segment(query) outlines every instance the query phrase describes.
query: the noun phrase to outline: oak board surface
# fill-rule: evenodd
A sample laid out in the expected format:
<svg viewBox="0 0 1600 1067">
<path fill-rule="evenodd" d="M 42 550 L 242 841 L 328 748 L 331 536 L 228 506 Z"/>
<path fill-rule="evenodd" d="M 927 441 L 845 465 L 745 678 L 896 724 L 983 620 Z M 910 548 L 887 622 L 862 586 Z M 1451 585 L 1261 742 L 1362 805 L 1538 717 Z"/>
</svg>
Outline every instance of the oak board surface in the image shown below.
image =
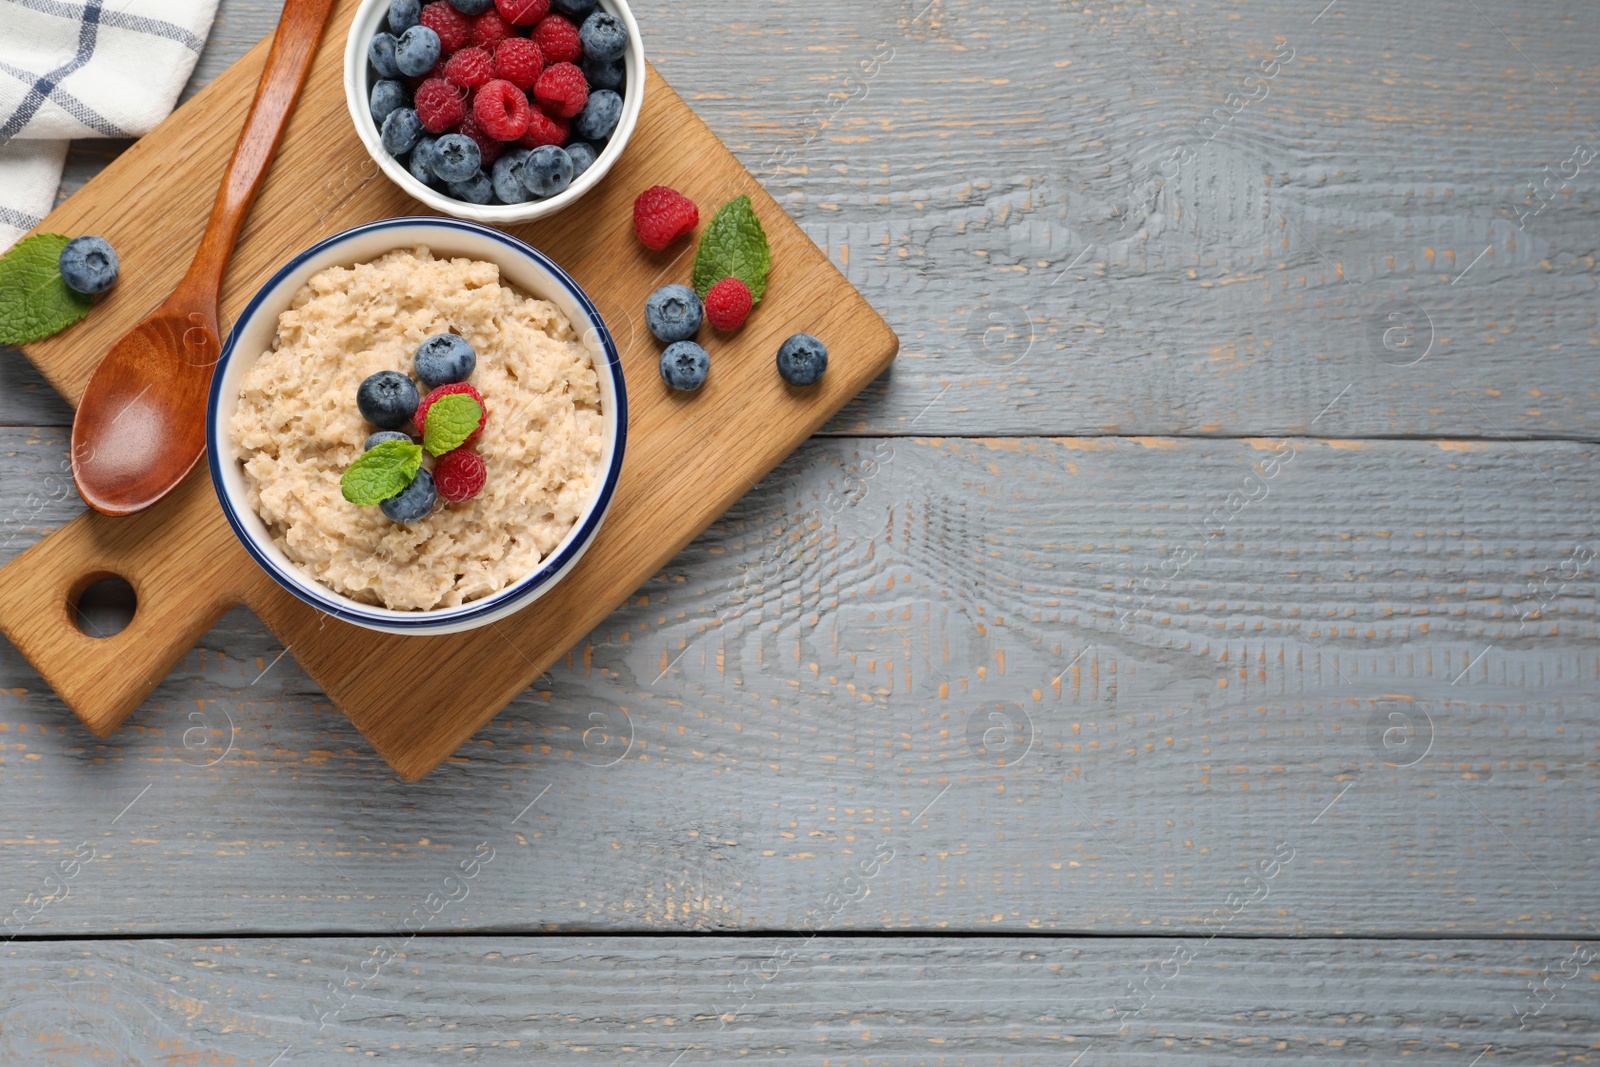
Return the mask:
<svg viewBox="0 0 1600 1067">
<path fill-rule="evenodd" d="M 329 618 L 266 581 L 227 529 L 203 468 L 158 506 L 128 519 L 86 514 L 17 562 L 0 586 L 0 629 L 49 676 L 72 708 L 99 734 L 116 728 L 195 639 L 231 604 L 245 602 L 260 614 L 398 772 L 410 780 L 427 773 L 889 364 L 898 344 L 888 327 L 658 76 L 649 73 L 641 118 L 621 160 L 575 209 L 539 223 L 510 228 L 566 268 L 594 299 L 621 349 L 630 390 L 628 449 L 611 511 L 584 559 L 547 595 L 515 616 L 457 636 L 412 638 L 375 634 Z M 77 398 L 99 355 L 175 283 L 184 264 L 171 250 L 193 247 L 264 58 L 263 43 L 40 224 L 54 231 L 101 233 L 118 248 L 125 279 L 79 327 L 27 347 L 29 356 L 63 397 Z M 231 264 L 222 296 L 227 318 L 285 261 L 317 240 L 364 221 L 420 213 L 367 156 L 350 125 L 342 84 L 342 42 L 356 4 L 347 0 L 335 12 Z M 766 298 L 738 334 L 709 341 L 717 372 L 693 397 L 672 396 L 656 374 L 658 347 L 642 325 L 640 308 L 653 288 L 688 276 L 692 240 L 652 253 L 632 233 L 631 201 L 653 184 L 669 184 L 704 205 L 704 218 L 736 194 L 751 194 L 767 227 L 775 264 Z M 129 580 L 141 607 L 126 631 L 100 641 L 82 634 L 71 615 L 74 599 L 87 583 L 108 573 Z M 829 372 L 816 388 L 798 391 L 782 383 L 771 360 L 783 338 L 803 330 L 823 338 L 833 349 Z M 413 661 L 433 664 L 398 692 L 383 665 Z"/>
</svg>

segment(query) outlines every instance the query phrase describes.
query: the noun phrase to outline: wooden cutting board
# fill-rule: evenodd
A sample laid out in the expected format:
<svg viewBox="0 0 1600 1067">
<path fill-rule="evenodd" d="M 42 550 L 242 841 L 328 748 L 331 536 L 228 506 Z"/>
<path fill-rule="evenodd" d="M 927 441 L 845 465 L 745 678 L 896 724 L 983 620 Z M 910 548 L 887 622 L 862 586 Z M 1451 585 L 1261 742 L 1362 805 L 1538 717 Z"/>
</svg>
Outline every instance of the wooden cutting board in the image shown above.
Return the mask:
<svg viewBox="0 0 1600 1067">
<path fill-rule="evenodd" d="M 416 780 L 432 770 L 891 363 L 899 345 L 895 334 L 652 68 L 640 120 L 621 161 L 581 203 L 552 219 L 509 229 L 566 268 L 597 302 L 623 353 L 631 415 L 626 458 L 612 510 L 590 551 L 556 589 L 512 618 L 464 634 L 430 637 L 385 636 L 330 619 L 283 591 L 252 563 L 225 523 L 204 464 L 162 504 L 134 517 L 110 518 L 88 511 L 11 562 L 0 575 L 0 628 L 95 734 L 112 732 L 230 606 L 250 605 L 403 779 Z M 39 231 L 103 235 L 120 251 L 121 281 L 83 323 L 24 350 L 57 390 L 74 404 L 107 347 L 171 291 L 191 258 L 265 59 L 264 41 L 42 222 Z M 226 324 L 285 260 L 319 239 L 361 222 L 427 212 L 388 181 L 362 149 L 350 124 L 342 89 L 342 50 L 357 0 L 340 0 L 229 269 L 221 301 Z M 706 386 L 690 397 L 670 395 L 656 372 L 659 348 L 641 323 L 644 299 L 658 285 L 689 280 L 693 242 L 652 254 L 632 235 L 631 203 L 639 191 L 655 183 L 674 186 L 700 204 L 703 224 L 723 201 L 749 193 L 772 241 L 774 265 L 766 297 L 737 336 L 707 335 L 714 368 Z M 109 639 L 84 636 L 73 621 L 76 598 L 92 582 L 116 574 L 134 586 L 138 608 L 129 627 Z M 781 340 L 800 330 L 820 336 L 830 347 L 830 366 L 820 386 L 803 392 L 783 385 L 773 359 Z M 392 664 L 429 662 L 397 686 Z"/>
</svg>

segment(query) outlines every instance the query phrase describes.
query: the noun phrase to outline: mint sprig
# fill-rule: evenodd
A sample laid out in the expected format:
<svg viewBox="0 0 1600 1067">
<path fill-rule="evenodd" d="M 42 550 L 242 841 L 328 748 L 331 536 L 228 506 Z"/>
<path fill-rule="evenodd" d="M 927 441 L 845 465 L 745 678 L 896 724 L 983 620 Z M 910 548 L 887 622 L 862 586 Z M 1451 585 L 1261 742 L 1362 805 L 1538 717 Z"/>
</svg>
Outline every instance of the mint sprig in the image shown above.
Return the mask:
<svg viewBox="0 0 1600 1067">
<path fill-rule="evenodd" d="M 363 507 L 372 506 L 401 492 L 414 480 L 421 465 L 423 447 L 411 442 L 387 440 L 366 451 L 345 470 L 340 482 L 342 496 L 351 503 Z"/>
<path fill-rule="evenodd" d="M 423 447 L 436 457 L 461 446 L 470 435 L 477 430 L 484 413 L 482 406 L 468 394 L 454 393 L 439 398 L 428 407 L 425 418 Z"/>
<path fill-rule="evenodd" d="M 0 257 L 0 343 L 22 344 L 48 337 L 83 319 L 91 307 L 92 299 L 69 288 L 60 274 L 59 258 L 70 238 L 60 234 L 40 233 L 25 238 Z"/>
<path fill-rule="evenodd" d="M 758 304 L 763 297 L 771 261 L 770 248 L 760 220 L 754 213 L 749 195 L 740 195 L 722 206 L 702 234 L 693 268 L 693 287 L 702 300 L 715 283 L 729 276 L 742 280 L 750 288 L 753 304 Z"/>
</svg>

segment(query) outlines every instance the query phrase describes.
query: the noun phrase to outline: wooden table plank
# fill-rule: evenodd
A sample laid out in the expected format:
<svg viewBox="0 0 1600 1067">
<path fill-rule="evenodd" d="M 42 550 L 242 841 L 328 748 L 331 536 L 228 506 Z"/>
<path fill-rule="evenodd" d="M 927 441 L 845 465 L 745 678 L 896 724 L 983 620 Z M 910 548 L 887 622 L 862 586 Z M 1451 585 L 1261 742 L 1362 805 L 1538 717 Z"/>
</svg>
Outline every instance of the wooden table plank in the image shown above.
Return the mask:
<svg viewBox="0 0 1600 1067">
<path fill-rule="evenodd" d="M 1334 5 L 1258 0 L 1217 8 L 1079 10 L 951 2 L 886 9 L 843 4 L 750 6 L 727 0 L 685 7 L 671 0 L 644 0 L 636 6 L 656 63 L 905 339 L 899 366 L 833 423 L 832 432 L 1430 436 L 1594 437 L 1598 434 L 1594 163 L 1565 165 L 1578 143 L 1600 151 L 1594 86 L 1600 25 L 1577 0 L 1541 3 Z M 274 3 L 228 4 L 197 76 L 203 78 L 272 25 Z M 0 359 L 0 423 L 66 422 L 62 405 L 39 406 L 35 379 Z M 1413 301 L 1417 338 L 1433 338 L 1428 358 L 1404 368 L 1405 351 L 1373 350 L 1395 301 Z M 1149 179 L 1180 148 L 1196 153 L 1164 187 Z M 1295 56 L 1264 81 L 1259 67 L 1277 44 Z M 1229 115 L 1228 94 L 1259 97 Z M 1312 423 L 1346 385 L 1340 405 Z"/>
<path fill-rule="evenodd" d="M 1594 924 L 1600 859 L 1574 843 L 1592 831 L 1600 750 L 1591 504 L 1596 495 L 1593 445 L 1453 442 L 816 440 L 793 457 L 426 783 L 401 786 L 253 618 L 231 614 L 116 736 L 90 738 L 8 648 L 0 660 L 0 836 L 9 852 L 0 899 L 19 899 L 78 841 L 103 842 L 107 862 L 40 920 L 39 933 L 368 930 L 414 893 L 420 871 L 504 833 L 509 875 L 475 891 L 455 919 L 464 929 L 793 930 L 842 869 L 883 841 L 903 851 L 850 928 L 1139 932 L 1201 922 L 1281 840 L 1301 856 L 1266 908 L 1247 908 L 1229 929 L 1265 933 L 1581 935 Z M 62 431 L 3 431 L 13 510 L 65 452 Z M 76 505 L 49 502 L 25 527 L 62 522 Z"/>
<path fill-rule="evenodd" d="M 727 1064 L 782 1061 L 848 1065 L 1116 1065 L 1313 1062 L 1365 1067 L 1412 1061 L 1464 1065 L 1488 1049 L 1499 1064 L 1592 1064 L 1600 1036 L 1594 968 L 1600 941 L 1338 941 L 1004 938 L 984 942 L 841 938 L 411 938 L 399 933 L 363 939 L 97 941 L 10 945 L 0 956 L 0 1048 L 8 1064 L 172 1063 L 339 1067 L 380 1058 L 385 1063 Z M 1529 985 L 1542 991 L 1532 1014 Z"/>
</svg>

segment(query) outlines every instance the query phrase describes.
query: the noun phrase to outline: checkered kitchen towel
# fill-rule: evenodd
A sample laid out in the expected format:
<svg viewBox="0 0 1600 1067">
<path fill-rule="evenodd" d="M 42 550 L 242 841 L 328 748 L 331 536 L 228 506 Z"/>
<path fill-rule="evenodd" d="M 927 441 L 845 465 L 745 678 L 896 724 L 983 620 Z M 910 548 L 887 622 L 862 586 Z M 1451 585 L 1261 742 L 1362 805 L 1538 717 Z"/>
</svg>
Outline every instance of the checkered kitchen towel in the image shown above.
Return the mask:
<svg viewBox="0 0 1600 1067">
<path fill-rule="evenodd" d="M 148 132 L 170 113 L 197 60 L 214 17 L 218 0 L 0 0 L 0 251 L 8 248 L 52 208 L 70 139 L 92 137 L 133 137 Z"/>
</svg>

